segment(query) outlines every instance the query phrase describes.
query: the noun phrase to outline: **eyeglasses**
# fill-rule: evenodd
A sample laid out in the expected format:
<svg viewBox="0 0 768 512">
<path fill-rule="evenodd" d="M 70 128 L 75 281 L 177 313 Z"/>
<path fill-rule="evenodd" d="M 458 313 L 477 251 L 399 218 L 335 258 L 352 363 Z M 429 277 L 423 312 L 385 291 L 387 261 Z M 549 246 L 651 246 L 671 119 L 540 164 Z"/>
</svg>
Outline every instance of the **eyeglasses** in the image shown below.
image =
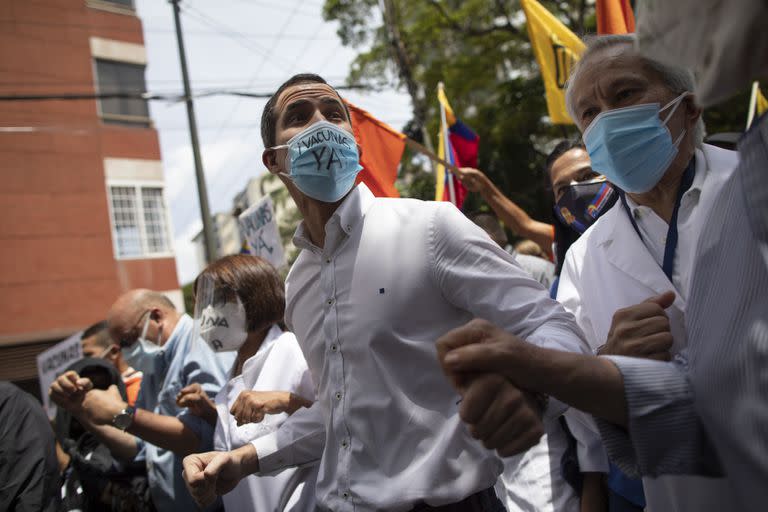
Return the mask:
<svg viewBox="0 0 768 512">
<path fill-rule="evenodd" d="M 127 348 L 133 345 L 138 339 L 138 335 L 132 336 L 139 329 L 139 325 L 147 313 L 150 313 L 150 311 L 144 311 L 139 317 L 130 330 L 128 335 L 121 337 L 118 341 L 120 348 Z"/>
</svg>

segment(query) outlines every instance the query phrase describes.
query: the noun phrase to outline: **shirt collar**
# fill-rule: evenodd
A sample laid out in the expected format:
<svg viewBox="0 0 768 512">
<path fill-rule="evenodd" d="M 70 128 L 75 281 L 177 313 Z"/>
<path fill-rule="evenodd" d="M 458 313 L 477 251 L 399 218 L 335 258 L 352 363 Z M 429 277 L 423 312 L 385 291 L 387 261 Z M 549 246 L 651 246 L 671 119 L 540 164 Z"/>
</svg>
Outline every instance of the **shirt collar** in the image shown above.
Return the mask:
<svg viewBox="0 0 768 512">
<path fill-rule="evenodd" d="M 163 347 L 164 354 L 163 358 L 166 365 L 171 363 L 175 353 L 181 342 L 180 340 L 187 336 L 194 326 L 194 323 L 191 317 L 185 313 L 179 319 L 169 338 Z"/>
<path fill-rule="evenodd" d="M 688 190 L 683 195 L 683 197 L 691 195 L 698 198 L 701 192 L 707 173 L 708 167 L 702 151 L 698 147 L 695 151 L 694 156 L 690 161 L 689 165 L 694 167 L 694 178 L 692 183 Z M 631 210 L 633 215 L 636 219 L 642 216 L 644 211 L 650 210 L 649 207 L 638 205 L 629 195 L 625 195 L 627 204 Z"/>
<path fill-rule="evenodd" d="M 370 207 L 373 203 L 375 196 L 365 184 L 362 182 L 352 190 L 338 207 L 325 226 L 326 236 L 331 231 L 332 227 L 336 227 L 348 235 L 353 231 L 364 217 Z M 312 242 L 303 220 L 299 225 L 294 235 L 293 240 L 295 246 L 300 249 L 306 249 L 316 253 L 319 249 Z"/>
</svg>

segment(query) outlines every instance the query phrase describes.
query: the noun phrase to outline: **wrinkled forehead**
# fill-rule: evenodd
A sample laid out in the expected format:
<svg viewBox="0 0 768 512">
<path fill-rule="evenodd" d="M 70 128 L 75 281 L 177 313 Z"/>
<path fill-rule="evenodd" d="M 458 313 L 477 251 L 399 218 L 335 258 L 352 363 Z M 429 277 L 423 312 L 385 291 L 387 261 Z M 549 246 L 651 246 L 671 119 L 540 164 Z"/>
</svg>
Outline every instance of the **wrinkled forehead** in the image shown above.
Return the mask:
<svg viewBox="0 0 768 512">
<path fill-rule="evenodd" d="M 290 105 L 302 100 L 315 100 L 332 101 L 341 104 L 342 102 L 337 92 L 330 85 L 321 83 L 312 82 L 308 83 L 302 83 L 291 86 L 282 91 L 275 104 L 276 110 L 276 117 L 279 118 L 280 114 Z"/>
<path fill-rule="evenodd" d="M 623 43 L 598 49 L 589 54 L 579 62 L 577 70 L 573 77 L 569 86 L 571 93 L 577 96 L 582 96 L 586 94 L 594 94 L 596 85 L 600 85 L 620 78 L 627 75 L 644 76 L 648 78 L 656 78 L 655 73 L 647 65 L 643 58 L 631 44 Z"/>
</svg>

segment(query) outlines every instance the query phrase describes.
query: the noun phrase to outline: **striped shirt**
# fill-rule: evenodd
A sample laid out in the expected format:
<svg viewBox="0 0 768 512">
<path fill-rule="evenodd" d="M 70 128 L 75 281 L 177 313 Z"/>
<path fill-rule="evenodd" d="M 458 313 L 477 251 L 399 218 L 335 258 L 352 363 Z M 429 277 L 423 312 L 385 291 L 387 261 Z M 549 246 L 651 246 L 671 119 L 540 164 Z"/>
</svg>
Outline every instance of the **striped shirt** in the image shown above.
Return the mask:
<svg viewBox="0 0 768 512">
<path fill-rule="evenodd" d="M 625 431 L 602 421 L 598 422 L 609 454 L 624 470 L 652 476 L 664 474 L 713 476 L 725 475 L 727 484 L 722 489 L 723 496 L 733 504 L 733 510 L 764 510 L 768 499 L 768 117 L 764 116 L 742 139 L 739 145 L 740 163 L 731 180 L 724 185 L 710 214 L 698 245 L 686 318 L 688 347 L 672 364 L 611 356 L 623 375 L 628 407 L 630 438 Z"/>
</svg>

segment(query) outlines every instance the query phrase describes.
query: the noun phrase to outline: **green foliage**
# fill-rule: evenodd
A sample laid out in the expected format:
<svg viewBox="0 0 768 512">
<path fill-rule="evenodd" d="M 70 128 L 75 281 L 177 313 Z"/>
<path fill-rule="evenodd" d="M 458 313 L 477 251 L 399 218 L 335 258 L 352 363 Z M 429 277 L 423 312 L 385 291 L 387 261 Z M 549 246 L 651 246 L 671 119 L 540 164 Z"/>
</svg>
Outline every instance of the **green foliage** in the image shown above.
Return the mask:
<svg viewBox="0 0 768 512">
<path fill-rule="evenodd" d="M 457 116 L 479 134 L 481 140 L 479 166 L 506 194 L 537 218 L 548 219 L 550 215 L 550 202 L 543 190 L 540 170 L 547 150 L 564 135 L 574 136 L 577 131 L 551 125 L 547 120 L 543 86 L 529 43 L 524 16 L 517 0 L 466 0 L 428 1 L 388 0 L 393 20 L 412 67 L 412 77 L 420 86 L 426 113 L 425 125 L 434 142 L 439 128 L 439 110 L 436 96 L 437 82 L 444 82 L 447 96 Z M 326 0 L 324 11 L 326 19 L 340 21 L 339 36 L 344 44 L 361 50 L 350 69 L 349 82 L 400 87 L 406 85 L 395 60 L 390 37 L 377 0 Z M 434 176 L 426 172 L 430 166 L 416 162 L 406 153 L 401 170 L 400 191 L 405 196 L 429 199 L 434 197 Z M 545 5 L 567 22 L 584 23 L 584 19 L 594 22 L 593 9 L 584 2 L 545 2 Z M 469 197 L 466 210 L 474 210 L 483 207 L 479 197 Z"/>
<path fill-rule="evenodd" d="M 412 99 L 425 105 L 425 125 L 433 141 L 437 140 L 439 113 L 436 92 L 438 82 L 444 82 L 447 96 L 456 114 L 481 137 L 479 166 L 502 191 L 534 217 L 543 220 L 551 219 L 551 199 L 545 190 L 542 170 L 545 155 L 563 137 L 577 138 L 579 134 L 573 126 L 554 126 L 548 121 L 542 80 L 530 46 L 524 16 L 518 0 L 325 0 L 324 18 L 339 21 L 339 36 L 343 44 L 357 48 L 359 53 L 350 70 L 349 82 L 407 89 L 406 77 L 398 66 L 391 35 L 381 11 L 383 5 L 390 10 L 390 25 L 394 26 L 409 60 L 411 77 L 419 86 L 421 92 Z M 542 4 L 579 35 L 596 32 L 594 1 L 581 0 L 561 1 L 541 0 Z M 426 172 L 430 167 L 406 152 L 398 185 L 403 196 L 432 199 L 434 191 L 434 176 Z M 743 130 L 749 96 L 743 94 L 729 102 L 704 114 L 708 133 Z M 465 210 L 470 211 L 484 208 L 481 198 L 470 195 Z"/>
<path fill-rule="evenodd" d="M 194 285 L 194 281 L 181 286 L 184 302 L 185 312 L 190 315 L 194 315 L 194 291 L 193 289 Z"/>
</svg>

